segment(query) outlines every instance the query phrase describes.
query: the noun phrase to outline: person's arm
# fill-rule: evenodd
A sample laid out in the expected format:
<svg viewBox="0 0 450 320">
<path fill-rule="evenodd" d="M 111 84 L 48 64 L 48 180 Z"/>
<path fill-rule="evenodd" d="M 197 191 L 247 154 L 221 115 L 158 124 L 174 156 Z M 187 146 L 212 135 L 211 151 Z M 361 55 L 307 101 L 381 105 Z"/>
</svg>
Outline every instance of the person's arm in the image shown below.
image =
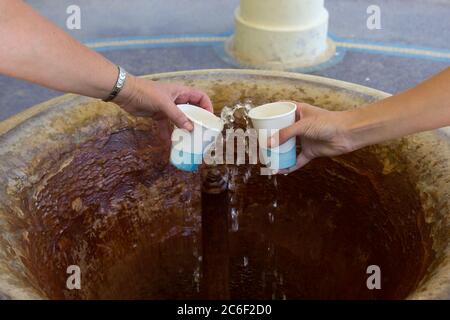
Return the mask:
<svg viewBox="0 0 450 320">
<path fill-rule="evenodd" d="M 103 99 L 108 97 L 118 77 L 118 69 L 113 63 L 80 43 L 34 11 L 30 6 L 19 0 L 1 0 L 0 5 L 0 73 L 35 83 L 53 89 Z M 138 78 L 128 74 L 125 86 L 114 101 L 128 111 L 140 115 L 157 116 L 161 118 L 166 115 L 179 126 L 190 130 L 192 125 L 180 110 L 176 108 L 174 103 L 190 103 L 199 105 L 212 112 L 212 106 L 210 100 L 203 92 L 190 88 L 178 85 L 159 83 Z"/>
<path fill-rule="evenodd" d="M 346 125 L 349 132 L 349 137 L 355 149 L 415 133 L 434 129 L 450 125 L 450 68 L 447 69 L 412 89 L 375 103 L 363 108 L 354 110 L 349 113 Z"/>
<path fill-rule="evenodd" d="M 447 69 L 419 85 L 407 91 L 361 108 L 348 111 L 338 112 L 329 111 L 305 104 L 299 103 L 297 113 L 298 121 L 293 125 L 279 132 L 279 143 L 283 142 L 294 136 L 299 136 L 301 142 L 302 150 L 295 167 L 283 171 L 280 173 L 289 173 L 302 167 L 314 158 L 326 156 L 336 156 L 356 150 L 366 146 L 397 138 L 414 133 L 430 130 L 450 125 L 450 68 Z M 276 145 L 275 140 L 272 146 Z"/>
</svg>

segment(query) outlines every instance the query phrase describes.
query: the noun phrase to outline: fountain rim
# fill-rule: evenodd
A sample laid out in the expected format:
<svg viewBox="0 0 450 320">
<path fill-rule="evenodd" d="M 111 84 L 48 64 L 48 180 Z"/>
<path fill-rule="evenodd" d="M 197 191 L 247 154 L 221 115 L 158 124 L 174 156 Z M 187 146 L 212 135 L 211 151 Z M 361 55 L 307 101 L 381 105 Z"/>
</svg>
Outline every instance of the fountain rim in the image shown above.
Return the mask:
<svg viewBox="0 0 450 320">
<path fill-rule="evenodd" d="M 171 78 L 183 76 L 210 75 L 214 74 L 254 76 L 272 77 L 291 80 L 301 80 L 328 86 L 337 87 L 346 90 L 380 99 L 384 99 L 392 96 L 392 94 L 376 89 L 362 85 L 336 79 L 319 76 L 300 73 L 281 71 L 250 69 L 200 69 L 193 70 L 156 73 L 154 74 L 141 75 L 140 77 L 152 80 Z M 30 107 L 6 119 L 0 121 L 0 136 L 6 135 L 6 133 L 20 124 L 42 112 L 69 100 L 81 96 L 74 94 L 64 94 Z M 447 138 L 450 142 L 450 127 L 441 129 L 433 130 L 441 136 Z"/>
<path fill-rule="evenodd" d="M 367 96 L 376 100 L 386 98 L 391 96 L 391 94 L 365 86 L 343 81 L 319 76 L 279 71 L 252 70 L 232 69 L 202 69 L 204 70 L 181 71 L 143 75 L 144 78 L 155 80 L 177 80 L 194 76 L 206 77 L 200 79 L 217 78 L 218 75 L 233 77 L 244 76 L 257 76 L 275 80 L 297 80 L 326 87 L 341 89 L 355 95 Z M 73 94 L 66 94 L 35 105 L 7 119 L 0 122 L 0 138 L 13 137 L 16 132 L 15 128 L 25 125 L 27 121 L 44 114 L 51 109 L 59 110 L 58 107 L 62 109 L 72 105 L 84 103 L 89 103 L 96 100 Z M 441 272 L 448 270 L 448 266 L 442 266 L 435 270 L 439 279 L 440 284 L 437 288 L 434 282 L 432 293 L 428 288 L 421 292 L 417 292 L 412 296 L 407 297 L 406 299 L 438 298 L 448 294 L 449 284 L 449 277 Z M 433 136 L 450 144 L 450 127 L 436 130 L 433 131 Z M 38 298 L 38 296 L 30 295 L 24 293 L 26 296 Z"/>
<path fill-rule="evenodd" d="M 166 78 L 172 78 L 181 76 L 210 75 L 214 74 L 235 75 L 262 76 L 279 78 L 283 78 L 291 80 L 302 80 L 307 82 L 336 87 L 381 99 L 392 96 L 389 93 L 361 85 L 340 80 L 313 75 L 299 73 L 280 71 L 261 70 L 251 69 L 198 69 L 200 70 L 180 71 L 159 73 L 143 75 L 141 77 L 149 79 L 158 79 L 162 80 Z M 4 120 L 0 121 L 0 137 L 18 125 L 42 112 L 62 103 L 79 96 L 75 94 L 64 94 L 62 95 L 32 106 Z"/>
</svg>

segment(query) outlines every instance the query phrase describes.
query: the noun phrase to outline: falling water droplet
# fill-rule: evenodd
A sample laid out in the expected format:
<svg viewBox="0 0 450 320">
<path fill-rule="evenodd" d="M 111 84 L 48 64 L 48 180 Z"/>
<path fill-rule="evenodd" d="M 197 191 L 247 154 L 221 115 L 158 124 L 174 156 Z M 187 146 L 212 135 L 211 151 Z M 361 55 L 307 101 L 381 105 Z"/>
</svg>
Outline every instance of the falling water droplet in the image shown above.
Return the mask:
<svg viewBox="0 0 450 320">
<path fill-rule="evenodd" d="M 251 167 L 250 167 L 248 168 L 247 168 L 245 173 L 244 175 L 243 182 L 246 183 L 247 183 L 251 176 Z"/>
<path fill-rule="evenodd" d="M 200 291 L 200 267 L 198 264 L 196 268 L 194 271 L 193 276 L 193 280 L 195 284 L 196 288 L 196 292 L 199 293 Z"/>
<path fill-rule="evenodd" d="M 231 208 L 231 212 L 232 226 L 231 225 L 232 232 L 237 232 L 239 229 L 239 214 L 237 208 Z"/>
</svg>

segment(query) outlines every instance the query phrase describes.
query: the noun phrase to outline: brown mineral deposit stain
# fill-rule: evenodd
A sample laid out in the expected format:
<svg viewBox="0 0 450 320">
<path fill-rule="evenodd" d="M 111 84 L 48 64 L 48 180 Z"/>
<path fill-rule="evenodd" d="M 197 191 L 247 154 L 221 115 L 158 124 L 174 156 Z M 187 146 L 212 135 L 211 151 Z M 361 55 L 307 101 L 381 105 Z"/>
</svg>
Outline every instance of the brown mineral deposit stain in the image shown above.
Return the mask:
<svg viewBox="0 0 450 320">
<path fill-rule="evenodd" d="M 305 168 L 287 176 L 268 177 L 260 175 L 258 166 L 228 166 L 225 171 L 229 176 L 227 191 L 217 194 L 201 193 L 201 173 L 183 173 L 167 163 L 169 149 L 152 130 L 129 128 L 78 146 L 65 165 L 49 173 L 29 192 L 24 194 L 23 205 L 30 212 L 28 238 L 23 240 L 28 254 L 24 261 L 35 280 L 34 285 L 44 291 L 48 298 L 87 299 L 195 299 L 199 298 L 268 299 L 404 299 L 418 284 L 430 262 L 431 243 L 418 196 L 408 178 L 395 170 L 386 171 L 382 163 L 366 150 L 336 159 L 317 159 Z M 81 290 L 66 290 L 67 270 L 68 265 L 79 265 L 82 271 Z M 381 290 L 368 290 L 366 268 L 375 264 L 381 268 Z"/>
</svg>

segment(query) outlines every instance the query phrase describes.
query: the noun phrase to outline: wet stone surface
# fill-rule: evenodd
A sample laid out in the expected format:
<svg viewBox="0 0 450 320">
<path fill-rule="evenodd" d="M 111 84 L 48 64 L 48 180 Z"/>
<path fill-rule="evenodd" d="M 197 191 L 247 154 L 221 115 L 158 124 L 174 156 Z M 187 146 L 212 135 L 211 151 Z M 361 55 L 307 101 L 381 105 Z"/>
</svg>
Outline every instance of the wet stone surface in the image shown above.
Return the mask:
<svg viewBox="0 0 450 320">
<path fill-rule="evenodd" d="M 431 260 L 431 241 L 424 223 L 419 199 L 407 176 L 395 172 L 383 173 L 383 165 L 368 149 L 337 159 L 317 159 L 304 169 L 290 175 L 273 177 L 261 176 L 257 166 L 229 166 L 220 172 L 227 175 L 225 183 L 213 184 L 215 192 L 202 192 L 202 176 L 208 177 L 207 167 L 195 174 L 178 171 L 167 162 L 169 149 L 151 129 L 137 129 L 129 128 L 82 145 L 65 158 L 24 196 L 24 209 L 30 212 L 28 236 L 23 242 L 28 256 L 23 259 L 36 287 L 42 289 L 48 298 L 194 299 L 198 298 L 241 299 L 350 299 L 403 299 L 417 286 Z M 79 265 L 82 272 L 81 290 L 66 290 L 66 268 L 70 265 Z M 378 265 L 381 270 L 382 290 L 369 290 L 366 285 L 368 265 Z"/>
</svg>

